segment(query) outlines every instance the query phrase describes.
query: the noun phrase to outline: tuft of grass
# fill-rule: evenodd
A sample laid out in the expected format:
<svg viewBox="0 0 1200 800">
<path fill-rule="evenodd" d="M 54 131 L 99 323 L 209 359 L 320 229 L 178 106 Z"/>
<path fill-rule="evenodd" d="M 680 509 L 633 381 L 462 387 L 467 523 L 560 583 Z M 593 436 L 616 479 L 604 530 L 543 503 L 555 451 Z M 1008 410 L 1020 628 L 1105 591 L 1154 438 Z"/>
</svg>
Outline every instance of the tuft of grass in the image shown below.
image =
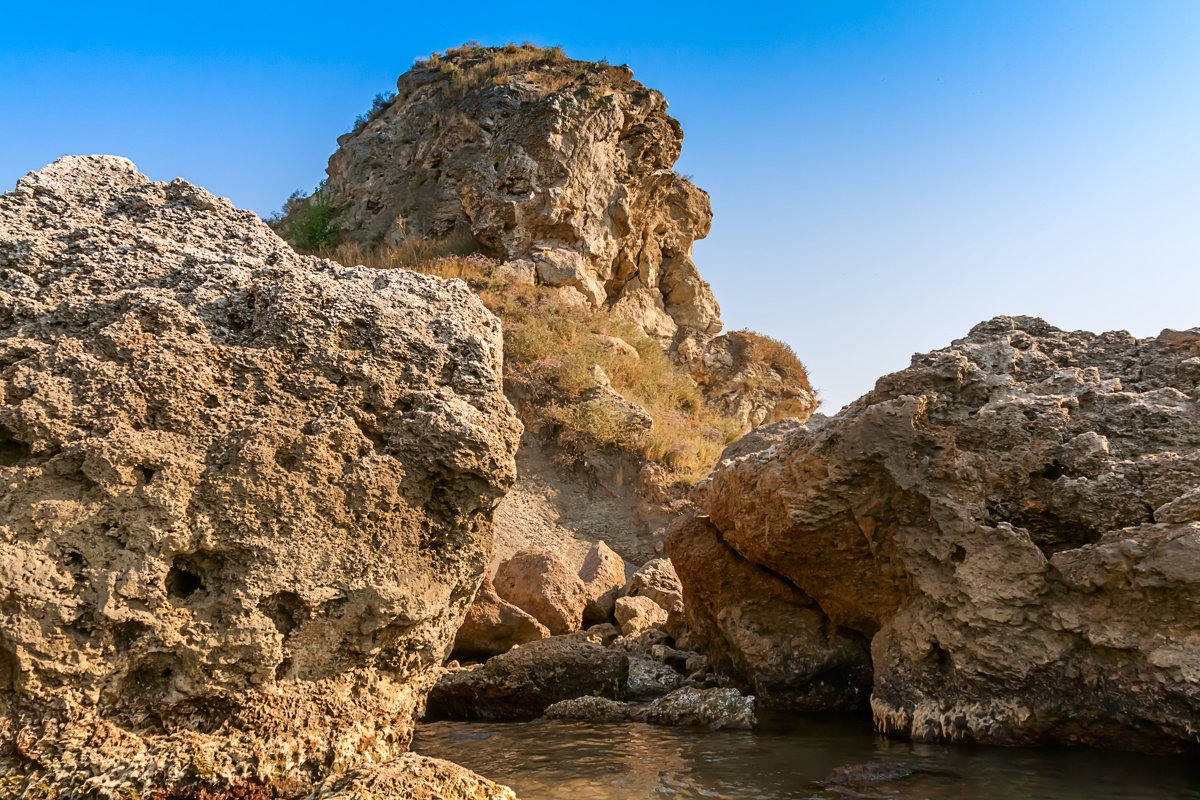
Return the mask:
<svg viewBox="0 0 1200 800">
<path fill-rule="evenodd" d="M 745 344 L 744 357 L 749 360 L 767 365 L 781 376 L 787 382 L 800 385 L 812 393 L 812 388 L 809 382 L 807 370 L 791 346 L 784 342 L 748 329 L 735 332 L 744 337 Z"/>
</svg>

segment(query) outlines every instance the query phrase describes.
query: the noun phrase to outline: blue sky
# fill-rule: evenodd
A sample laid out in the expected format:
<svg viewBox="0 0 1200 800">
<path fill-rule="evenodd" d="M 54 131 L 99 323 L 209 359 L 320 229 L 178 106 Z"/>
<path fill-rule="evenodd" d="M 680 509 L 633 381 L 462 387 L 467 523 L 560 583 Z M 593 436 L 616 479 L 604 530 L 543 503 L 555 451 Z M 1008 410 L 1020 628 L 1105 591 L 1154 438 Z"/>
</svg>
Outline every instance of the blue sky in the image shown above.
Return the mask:
<svg viewBox="0 0 1200 800">
<path fill-rule="evenodd" d="M 696 244 L 695 259 L 716 292 L 728 328 L 749 327 L 788 341 L 805 361 L 830 413 L 869 389 L 879 375 L 905 367 L 912 353 L 940 347 L 995 314 L 1036 314 L 1064 328 L 1126 329 L 1140 336 L 1200 324 L 1200 2 L 1189 0 L 993 0 L 910 2 L 824 2 L 777 4 L 314 4 L 25 4 L 5 9 L 6 35 L 0 49 L 0 188 L 65 153 L 113 153 L 129 157 L 154 179 L 182 177 L 265 215 L 278 208 L 291 191 L 316 185 L 339 134 L 419 56 L 464 42 L 561 44 L 571 57 L 629 63 L 639 80 L 664 92 L 687 134 L 680 168 L 711 194 L 716 219 L 709 238 Z"/>
</svg>

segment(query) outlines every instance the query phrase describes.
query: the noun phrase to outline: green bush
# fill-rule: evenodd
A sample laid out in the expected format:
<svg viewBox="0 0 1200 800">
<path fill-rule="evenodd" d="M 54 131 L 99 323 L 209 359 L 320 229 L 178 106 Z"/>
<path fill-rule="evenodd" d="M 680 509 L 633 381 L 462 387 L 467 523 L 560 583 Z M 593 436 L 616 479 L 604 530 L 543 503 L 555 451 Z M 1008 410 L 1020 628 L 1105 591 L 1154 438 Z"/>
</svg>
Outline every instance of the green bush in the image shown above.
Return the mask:
<svg viewBox="0 0 1200 800">
<path fill-rule="evenodd" d="M 310 196 L 305 197 L 299 192 L 293 194 L 286 203 L 280 225 L 282 235 L 298 251 L 308 253 L 331 249 L 337 245 L 340 233 L 335 221 L 337 209 L 333 202 L 332 194 L 323 183 Z"/>
</svg>

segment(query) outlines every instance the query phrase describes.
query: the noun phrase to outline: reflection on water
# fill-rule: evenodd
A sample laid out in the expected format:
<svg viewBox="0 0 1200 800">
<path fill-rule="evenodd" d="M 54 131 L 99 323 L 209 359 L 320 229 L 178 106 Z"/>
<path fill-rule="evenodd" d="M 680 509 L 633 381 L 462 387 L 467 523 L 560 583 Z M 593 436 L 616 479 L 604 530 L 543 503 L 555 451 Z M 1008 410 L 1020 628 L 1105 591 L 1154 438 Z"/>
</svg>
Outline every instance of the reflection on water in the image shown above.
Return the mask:
<svg viewBox="0 0 1200 800">
<path fill-rule="evenodd" d="M 873 735 L 868 723 L 857 719 L 786 719 L 768 721 L 760 731 L 715 733 L 632 724 L 600 724 L 550 721 L 530 723 L 436 723 L 419 726 L 413 749 L 425 755 L 448 759 L 513 788 L 523 800 L 636 800 L 656 798 L 705 798 L 709 800 L 752 800 L 876 798 L 895 800 L 1119 800 L 1149 798 L 1200 800 L 1200 764 L 1186 757 L 1147 757 L 1076 748 L 1024 749 L 959 747 L 902 742 Z"/>
</svg>

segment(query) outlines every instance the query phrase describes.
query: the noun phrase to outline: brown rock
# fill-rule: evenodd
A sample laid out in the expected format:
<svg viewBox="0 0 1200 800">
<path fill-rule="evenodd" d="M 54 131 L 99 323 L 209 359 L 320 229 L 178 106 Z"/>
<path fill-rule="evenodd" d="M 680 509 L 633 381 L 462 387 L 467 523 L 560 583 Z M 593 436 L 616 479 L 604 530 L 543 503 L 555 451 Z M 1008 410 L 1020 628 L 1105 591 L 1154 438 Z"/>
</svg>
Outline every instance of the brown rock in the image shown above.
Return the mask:
<svg viewBox="0 0 1200 800">
<path fill-rule="evenodd" d="M 578 574 L 584 585 L 586 603 L 583 613 L 583 621 L 585 625 L 601 624 L 612 620 L 616 599 L 625 583 L 625 561 L 603 542 L 596 542 L 589 551 Z"/>
<path fill-rule="evenodd" d="M 633 574 L 624 588 L 624 594 L 629 597 L 644 597 L 650 599 L 667 612 L 683 610 L 682 585 L 669 558 L 660 558 L 648 561 Z"/>
<path fill-rule="evenodd" d="M 491 511 L 514 477 L 513 454 L 521 428 L 501 392 L 500 324 L 463 285 L 399 270 L 349 269 L 295 253 L 256 216 L 183 181 L 152 183 L 123 158 L 70 156 L 24 178 L 0 200 L 0 581 L 0 774 L 17 768 L 53 792 L 135 794 L 193 778 L 198 764 L 215 785 L 263 775 L 306 784 L 329 765 L 393 758 L 406 748 L 413 721 L 491 556 Z"/>
<path fill-rule="evenodd" d="M 633 636 L 640 632 L 665 622 L 667 618 L 667 612 L 658 604 L 648 597 L 640 596 L 628 597 L 617 598 L 615 606 L 615 617 L 624 636 Z"/>
<path fill-rule="evenodd" d="M 946 349 L 914 357 L 911 368 L 880 379 L 874 390 L 831 419 L 815 418 L 771 450 L 721 462 L 704 499 L 721 539 L 745 560 L 765 567 L 812 599 L 831 622 L 872 637 L 873 711 L 880 730 L 921 738 L 1003 743 L 1084 742 L 1125 747 L 1192 749 L 1200 743 L 1200 676 L 1196 604 L 1200 597 L 1200 521 L 1190 494 L 1200 482 L 1200 388 L 1193 360 L 1200 351 L 1200 330 L 1138 340 L 1125 333 L 1063 332 L 1038 319 L 1001 317 L 982 324 Z M 1155 509 L 1165 508 L 1169 521 L 1157 520 Z"/>
<path fill-rule="evenodd" d="M 667 543 L 682 582 L 688 645 L 708 654 L 716 671 L 770 707 L 801 711 L 853 710 L 867 707 L 872 681 L 869 641 L 864 635 L 833 625 L 811 598 L 790 583 L 742 557 L 720 539 L 720 532 L 704 518 L 685 518 L 672 526 Z"/>
<path fill-rule="evenodd" d="M 545 710 L 546 719 L 565 719 L 595 722 L 640 722 L 659 725 L 701 727 L 712 730 L 733 729 L 750 729 L 756 726 L 755 698 L 743 696 L 733 689 L 717 688 L 703 690 L 685 687 L 647 704 L 616 701 L 602 697 L 581 697 L 556 703 Z"/>
<path fill-rule="evenodd" d="M 465 619 L 456 636 L 452 655 L 455 659 L 472 661 L 483 660 L 508 651 L 514 646 L 549 637 L 549 630 L 533 617 L 516 606 L 503 600 L 496 592 L 491 580 L 485 578 L 468 611 Z"/>
<path fill-rule="evenodd" d="M 494 579 L 495 588 L 500 597 L 530 614 L 549 629 L 554 636 L 581 630 L 583 612 L 587 599 L 584 585 L 572 565 L 562 555 L 546 550 L 526 549 L 500 564 Z"/>
<path fill-rule="evenodd" d="M 546 707 L 558 701 L 586 695 L 621 696 L 624 691 L 629 668 L 628 657 L 622 651 L 607 648 L 583 634 L 558 636 L 522 645 L 473 669 L 444 675 L 434 687 L 428 698 L 427 715 L 432 719 L 532 719 L 540 716 Z"/>
</svg>

